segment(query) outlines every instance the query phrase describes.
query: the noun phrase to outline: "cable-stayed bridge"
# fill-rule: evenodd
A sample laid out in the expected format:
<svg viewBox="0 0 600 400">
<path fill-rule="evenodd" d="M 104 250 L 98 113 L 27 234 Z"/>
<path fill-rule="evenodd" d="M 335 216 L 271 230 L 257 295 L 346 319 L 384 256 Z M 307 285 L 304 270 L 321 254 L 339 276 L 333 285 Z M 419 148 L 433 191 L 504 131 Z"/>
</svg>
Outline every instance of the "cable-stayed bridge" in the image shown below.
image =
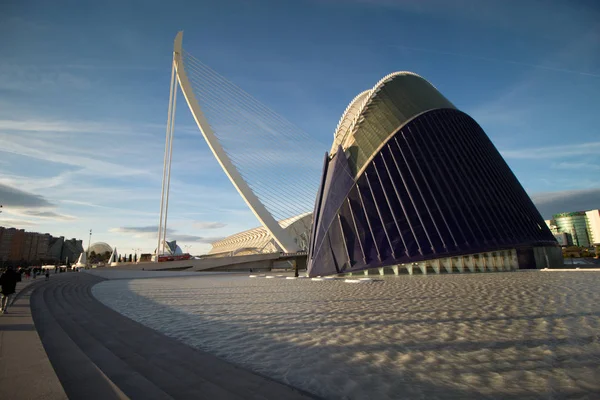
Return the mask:
<svg viewBox="0 0 600 400">
<path fill-rule="evenodd" d="M 180 89 L 202 135 L 228 178 L 280 250 L 289 254 L 305 250 L 305 244 L 300 244 L 297 239 L 278 222 L 312 211 L 317 190 L 320 183 L 320 174 L 326 147 L 286 119 L 210 68 L 188 52 L 182 46 L 183 32 L 178 32 L 174 45 L 161 200 L 158 240 L 158 254 L 163 253 L 166 236 L 175 114 L 178 88 Z M 307 238 L 311 227 L 309 223 L 303 222 Z"/>
</svg>

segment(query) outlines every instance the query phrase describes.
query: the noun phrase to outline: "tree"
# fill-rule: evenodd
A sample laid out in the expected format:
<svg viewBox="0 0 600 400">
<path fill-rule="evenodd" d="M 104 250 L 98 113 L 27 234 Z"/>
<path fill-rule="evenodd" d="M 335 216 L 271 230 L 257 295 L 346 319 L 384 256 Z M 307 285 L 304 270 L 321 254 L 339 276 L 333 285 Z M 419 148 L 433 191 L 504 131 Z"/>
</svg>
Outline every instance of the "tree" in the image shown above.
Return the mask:
<svg viewBox="0 0 600 400">
<path fill-rule="evenodd" d="M 119 255 L 118 262 L 121 263 L 122 261 L 122 257 L 123 256 Z"/>
<path fill-rule="evenodd" d="M 132 254 L 129 254 L 128 261 L 129 262 L 131 263 L 132 261 Z"/>
<path fill-rule="evenodd" d="M 137 253 L 135 253 L 134 256 L 134 262 L 137 262 Z"/>
</svg>

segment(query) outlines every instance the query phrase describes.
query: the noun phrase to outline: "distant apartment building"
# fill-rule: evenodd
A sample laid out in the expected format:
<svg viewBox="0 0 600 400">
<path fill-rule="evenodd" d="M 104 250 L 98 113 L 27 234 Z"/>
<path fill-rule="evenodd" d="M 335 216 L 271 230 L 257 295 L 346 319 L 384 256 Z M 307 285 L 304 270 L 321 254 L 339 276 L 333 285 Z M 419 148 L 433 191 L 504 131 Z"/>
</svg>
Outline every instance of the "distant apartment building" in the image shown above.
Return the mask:
<svg viewBox="0 0 600 400">
<path fill-rule="evenodd" d="M 596 245 L 600 245 L 600 209 L 561 213 L 553 215 L 553 219 L 545 221 L 548 226 L 561 246 L 573 246 L 588 247 Z"/>
<path fill-rule="evenodd" d="M 0 227 L 0 263 L 7 263 L 11 264 L 20 263 L 30 264 L 43 263 L 64 263 L 68 261 L 75 262 L 83 250 L 82 240 L 75 239 L 65 240 L 64 237 L 55 237 L 47 233 L 27 232 L 22 229 Z"/>
</svg>

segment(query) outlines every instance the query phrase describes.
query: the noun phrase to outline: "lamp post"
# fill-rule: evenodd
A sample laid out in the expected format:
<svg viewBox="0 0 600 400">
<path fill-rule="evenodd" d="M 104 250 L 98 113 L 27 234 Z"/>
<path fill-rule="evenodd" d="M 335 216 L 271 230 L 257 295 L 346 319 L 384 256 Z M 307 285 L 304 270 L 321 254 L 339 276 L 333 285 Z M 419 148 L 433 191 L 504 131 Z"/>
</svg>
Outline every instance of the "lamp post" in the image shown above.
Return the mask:
<svg viewBox="0 0 600 400">
<path fill-rule="evenodd" d="M 89 255 L 91 243 L 92 231 L 92 229 L 91 228 L 89 232 L 88 247 L 86 255 L 86 269 L 89 265 Z"/>
</svg>

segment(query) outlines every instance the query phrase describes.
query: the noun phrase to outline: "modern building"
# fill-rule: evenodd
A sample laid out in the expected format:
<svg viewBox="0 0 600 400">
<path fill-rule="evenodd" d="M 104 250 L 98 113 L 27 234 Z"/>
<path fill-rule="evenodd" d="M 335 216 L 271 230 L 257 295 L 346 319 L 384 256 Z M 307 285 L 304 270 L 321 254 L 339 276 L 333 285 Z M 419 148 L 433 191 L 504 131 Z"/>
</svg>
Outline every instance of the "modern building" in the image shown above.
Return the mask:
<svg viewBox="0 0 600 400">
<path fill-rule="evenodd" d="M 325 159 L 321 185 L 316 199 L 308 261 L 308 271 L 311 276 L 361 271 L 373 268 L 406 266 L 409 271 L 416 265 L 423 271 L 442 268 L 463 270 L 474 265 L 484 269 L 529 268 L 553 267 L 563 265 L 560 248 L 538 211 L 500 154 L 480 126 L 469 116 L 459 110 L 425 79 L 411 72 L 397 72 L 384 77 L 370 90 L 360 93 L 347 107 L 334 134 L 333 146 Z"/>
<path fill-rule="evenodd" d="M 592 210 L 586 211 L 588 234 L 591 244 L 596 246 L 600 245 L 600 209 L 594 209 Z"/>
<path fill-rule="evenodd" d="M 0 227 L 0 262 L 6 262 L 12 264 L 25 264 L 65 262 L 67 258 L 71 261 L 75 261 L 83 251 L 82 240 L 72 239 L 65 241 L 63 237 L 54 237 L 48 233 L 27 232 L 22 229 Z"/>
<path fill-rule="evenodd" d="M 560 213 L 554 215 L 552 220 L 547 220 L 546 223 L 550 228 L 561 245 L 566 246 L 570 246 L 589 247 L 595 245 L 600 245 L 600 209 L 592 210 Z M 562 244 L 559 236 L 567 240 Z"/>
<path fill-rule="evenodd" d="M 264 226 L 260 226 L 249 230 L 238 233 L 212 243 L 212 248 L 208 254 L 212 256 L 225 256 L 242 255 L 277 252 L 281 250 L 277 244 Z M 301 215 L 283 220 L 278 222 L 286 234 L 290 236 L 301 251 L 307 251 L 312 221 L 312 213 L 306 213 Z"/>
<path fill-rule="evenodd" d="M 113 250 L 111 246 L 106 243 L 102 242 L 96 242 L 89 246 L 88 252 L 89 254 L 94 253 L 99 255 L 103 255 L 107 253 L 107 258 L 112 254 Z"/>
<path fill-rule="evenodd" d="M 166 241 L 165 239 L 164 246 L 164 247 L 166 254 L 175 256 L 176 255 L 180 255 L 184 254 L 183 250 L 181 248 L 177 243 L 176 240 L 170 241 Z"/>
<path fill-rule="evenodd" d="M 61 256 L 61 260 L 66 262 L 75 263 L 83 252 L 84 252 L 82 240 L 77 239 L 73 238 L 71 239 L 63 241 L 63 246 Z"/>
</svg>

